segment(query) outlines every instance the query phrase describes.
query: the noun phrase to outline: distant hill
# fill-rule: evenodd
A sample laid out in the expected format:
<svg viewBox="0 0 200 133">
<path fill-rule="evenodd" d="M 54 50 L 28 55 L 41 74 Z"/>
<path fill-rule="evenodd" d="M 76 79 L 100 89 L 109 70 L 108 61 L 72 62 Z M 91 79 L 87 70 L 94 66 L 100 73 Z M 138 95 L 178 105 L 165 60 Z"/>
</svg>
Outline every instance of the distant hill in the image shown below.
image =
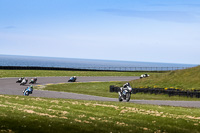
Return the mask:
<svg viewBox="0 0 200 133">
<path fill-rule="evenodd" d="M 168 88 L 172 87 L 177 88 L 188 90 L 196 89 L 200 90 L 200 66 L 198 66 L 196 67 L 188 68 L 188 69 L 172 71 L 170 72 L 157 75 L 153 75 L 147 78 L 139 79 L 140 80 L 131 81 L 132 88 L 133 87 L 157 87 Z"/>
</svg>

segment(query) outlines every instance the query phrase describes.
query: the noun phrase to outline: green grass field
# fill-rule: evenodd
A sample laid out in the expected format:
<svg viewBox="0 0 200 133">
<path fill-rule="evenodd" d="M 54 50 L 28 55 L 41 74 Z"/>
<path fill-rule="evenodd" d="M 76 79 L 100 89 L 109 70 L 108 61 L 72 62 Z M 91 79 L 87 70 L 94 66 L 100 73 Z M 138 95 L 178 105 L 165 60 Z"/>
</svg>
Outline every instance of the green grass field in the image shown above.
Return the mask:
<svg viewBox="0 0 200 133">
<path fill-rule="evenodd" d="M 94 82 L 80 83 L 76 82 L 74 83 L 64 83 L 58 84 L 40 85 L 33 88 L 41 90 L 60 91 L 65 92 L 71 92 L 75 93 L 91 95 L 98 96 L 109 97 L 114 98 L 118 98 L 118 93 L 110 93 L 109 90 L 110 85 L 113 85 L 121 87 L 125 82 Z M 154 100 L 169 100 L 194 101 L 200 101 L 200 98 L 189 98 L 185 97 L 173 96 L 169 97 L 168 95 L 164 95 L 158 94 L 160 95 L 150 94 L 139 93 L 135 94 L 132 94 L 132 95 L 131 99 Z"/>
<path fill-rule="evenodd" d="M 117 72 L 99 71 L 65 71 L 57 70 L 59 71 L 53 70 L 0 70 L 0 78 L 7 77 L 40 77 L 57 76 L 140 76 L 140 75 L 145 73 L 143 72 Z M 154 72 L 150 72 L 147 74 L 154 75 L 158 75 L 162 73 Z"/>
<path fill-rule="evenodd" d="M 180 70 L 172 71 L 168 73 L 165 73 L 157 75 L 153 75 L 150 77 L 139 80 L 130 81 L 132 82 L 130 83 L 136 87 L 154 87 L 169 88 L 171 87 L 178 88 L 186 90 L 191 90 L 195 89 L 200 90 L 200 66 L 199 66 L 191 68 L 182 70 Z"/>
<path fill-rule="evenodd" d="M 164 106 L 142 105 L 129 103 L 109 102 L 86 101 L 78 100 L 54 99 L 17 96 L 0 95 L 0 132 L 36 132 L 40 133 L 47 132 L 73 132 L 77 133 L 92 132 L 113 133 L 126 132 L 135 132 L 139 133 L 148 132 L 162 133 L 160 132 L 171 133 L 187 133 L 189 132 L 196 133 L 200 132 L 200 109 L 190 108 L 174 107 Z"/>
</svg>

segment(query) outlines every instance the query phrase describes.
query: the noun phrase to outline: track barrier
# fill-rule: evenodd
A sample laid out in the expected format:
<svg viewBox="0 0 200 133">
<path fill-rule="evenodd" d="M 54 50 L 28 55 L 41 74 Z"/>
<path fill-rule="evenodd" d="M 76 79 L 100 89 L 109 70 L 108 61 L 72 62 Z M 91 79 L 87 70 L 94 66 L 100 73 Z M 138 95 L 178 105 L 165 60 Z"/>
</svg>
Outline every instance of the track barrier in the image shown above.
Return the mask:
<svg viewBox="0 0 200 133">
<path fill-rule="evenodd" d="M 157 94 L 155 95 L 160 94 L 167 94 L 169 97 L 174 96 L 182 96 L 189 97 L 194 98 L 192 97 L 200 98 L 200 90 L 195 90 L 191 91 L 187 90 L 176 89 L 166 88 L 133 88 L 132 90 L 132 94 L 140 93 Z M 110 87 L 110 92 L 118 92 L 120 88 L 120 87 L 112 85 Z"/>
</svg>

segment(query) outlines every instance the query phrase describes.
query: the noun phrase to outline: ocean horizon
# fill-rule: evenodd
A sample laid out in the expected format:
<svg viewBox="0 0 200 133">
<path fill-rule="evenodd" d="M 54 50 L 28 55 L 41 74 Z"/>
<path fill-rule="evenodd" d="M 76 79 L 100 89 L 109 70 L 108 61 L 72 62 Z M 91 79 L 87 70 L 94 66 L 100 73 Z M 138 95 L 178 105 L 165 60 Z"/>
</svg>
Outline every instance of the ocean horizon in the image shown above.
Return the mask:
<svg viewBox="0 0 200 133">
<path fill-rule="evenodd" d="M 0 66 L 27 66 L 32 67 L 30 66 L 45 67 L 56 67 L 69 68 L 88 69 L 88 68 L 92 69 L 102 69 L 104 68 L 115 69 L 119 68 L 120 70 L 123 68 L 134 68 L 139 67 L 137 68 L 148 67 L 184 67 L 189 68 L 187 67 L 192 67 L 199 66 L 196 64 L 189 64 L 171 63 L 167 63 L 149 62 L 129 61 L 110 60 L 90 59 L 69 58 L 55 57 L 49 57 L 31 56 L 11 55 L 0 55 Z"/>
</svg>

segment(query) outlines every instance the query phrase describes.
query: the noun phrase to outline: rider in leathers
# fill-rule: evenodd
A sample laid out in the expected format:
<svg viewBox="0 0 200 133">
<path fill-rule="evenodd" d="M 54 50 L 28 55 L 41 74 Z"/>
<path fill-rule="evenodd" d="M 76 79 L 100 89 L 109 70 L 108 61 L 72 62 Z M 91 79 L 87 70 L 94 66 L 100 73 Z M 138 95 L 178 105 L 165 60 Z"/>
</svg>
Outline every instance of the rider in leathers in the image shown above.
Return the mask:
<svg viewBox="0 0 200 133">
<path fill-rule="evenodd" d="M 122 93 L 124 89 L 127 89 L 128 85 L 130 88 L 130 83 L 126 83 L 122 86 L 124 87 L 120 87 L 120 91 L 118 92 L 120 97 L 121 95 L 122 97 Z"/>
</svg>

